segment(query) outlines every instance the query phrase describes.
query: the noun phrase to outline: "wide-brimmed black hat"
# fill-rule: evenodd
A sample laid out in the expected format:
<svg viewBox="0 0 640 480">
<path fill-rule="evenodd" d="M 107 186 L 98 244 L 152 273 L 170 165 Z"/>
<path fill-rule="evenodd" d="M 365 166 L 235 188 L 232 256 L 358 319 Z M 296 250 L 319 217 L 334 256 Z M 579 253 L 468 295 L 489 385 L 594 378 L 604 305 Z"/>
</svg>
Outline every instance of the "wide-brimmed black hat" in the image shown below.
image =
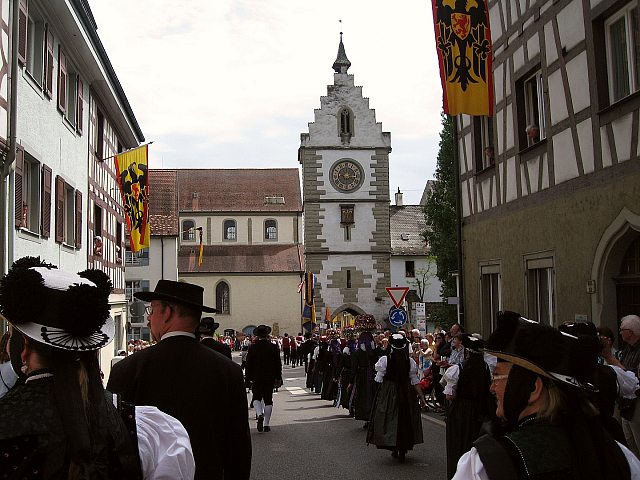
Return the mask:
<svg viewBox="0 0 640 480">
<path fill-rule="evenodd" d="M 196 331 L 197 334 L 211 335 L 215 332 L 220 325 L 213 317 L 203 317 L 200 321 L 200 323 Z"/>
<path fill-rule="evenodd" d="M 398 333 L 394 333 L 389 339 L 389 343 L 393 349 L 403 349 L 407 346 L 408 342 L 408 341 L 404 335 Z"/>
<path fill-rule="evenodd" d="M 112 287 L 109 277 L 100 270 L 86 270 L 77 274 L 63 271 L 52 265 L 41 261 L 39 257 L 25 257 L 16 261 L 0 282 L 0 318 L 7 320 L 16 329 L 26 336 L 40 343 L 56 348 L 75 351 L 90 351 L 99 349 L 107 345 L 115 335 L 114 321 L 110 314 L 109 297 Z"/>
<path fill-rule="evenodd" d="M 497 327 L 487 341 L 487 345 L 484 351 L 495 356 L 500 360 L 512 363 L 542 376 L 564 384 L 592 391 L 595 387 L 579 379 L 581 368 L 575 354 L 579 346 L 577 337 L 560 331 L 556 328 L 527 319 L 514 312 L 499 312 L 497 316 Z"/>
<path fill-rule="evenodd" d="M 133 295 L 138 299 L 148 302 L 155 300 L 159 300 L 181 304 L 197 309 L 204 312 L 213 313 L 217 312 L 216 308 L 203 306 L 203 296 L 204 290 L 201 286 L 185 282 L 180 282 L 168 280 L 159 280 L 153 292 L 137 292 Z"/>
<path fill-rule="evenodd" d="M 271 332 L 272 331 L 271 327 L 270 327 L 266 325 L 260 325 L 253 329 L 253 335 L 260 337 L 264 337 L 268 336 Z"/>
</svg>

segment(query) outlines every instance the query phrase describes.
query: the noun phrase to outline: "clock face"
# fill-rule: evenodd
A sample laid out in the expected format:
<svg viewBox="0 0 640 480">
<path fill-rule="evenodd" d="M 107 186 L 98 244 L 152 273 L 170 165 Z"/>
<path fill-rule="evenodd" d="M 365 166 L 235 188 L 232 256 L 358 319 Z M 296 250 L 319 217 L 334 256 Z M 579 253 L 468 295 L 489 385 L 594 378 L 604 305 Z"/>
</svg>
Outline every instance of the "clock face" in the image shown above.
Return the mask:
<svg viewBox="0 0 640 480">
<path fill-rule="evenodd" d="M 333 185 L 339 190 L 345 192 L 349 192 L 357 190 L 361 186 L 363 179 L 362 169 L 355 161 L 349 160 L 341 160 L 334 165 L 331 171 L 331 180 Z"/>
</svg>

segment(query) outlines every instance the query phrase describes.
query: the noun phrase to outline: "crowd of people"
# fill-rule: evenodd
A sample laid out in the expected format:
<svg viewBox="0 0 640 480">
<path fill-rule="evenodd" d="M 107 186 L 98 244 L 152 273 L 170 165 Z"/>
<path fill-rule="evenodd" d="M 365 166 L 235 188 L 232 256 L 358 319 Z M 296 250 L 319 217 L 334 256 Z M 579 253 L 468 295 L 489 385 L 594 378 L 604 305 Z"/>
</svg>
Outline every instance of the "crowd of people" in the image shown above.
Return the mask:
<svg viewBox="0 0 640 480">
<path fill-rule="evenodd" d="M 259 433 L 270 432 L 274 390 L 282 385 L 282 364 L 305 367 L 307 388 L 364 423 L 366 442 L 387 450 L 400 462 L 423 438 L 420 410 L 431 409 L 446 416 L 447 477 L 455 479 L 640 479 L 640 408 L 635 408 L 640 388 L 640 317 L 630 314 L 620 320 L 621 348 L 616 352 L 614 332 L 587 322 L 568 322 L 556 328 L 528 320 L 515 312 L 498 312 L 495 329 L 485 342 L 479 335 L 464 333 L 458 324 L 426 335 L 417 330 L 379 331 L 373 316 L 359 315 L 355 327 L 281 338 L 270 337 L 271 327 L 260 324 L 242 346 L 244 369 L 230 359 L 232 347 L 214 339 L 218 323 L 202 314 L 216 310 L 203 304 L 203 288 L 189 283 L 161 280 L 153 292 L 136 292 L 137 298 L 150 303 L 147 314 L 154 343 L 114 362 L 106 391 L 102 381 L 97 353 L 113 339 L 116 325 L 109 315 L 110 280 L 102 271 L 65 272 L 32 256 L 18 260 L 0 281 L 0 315 L 11 327 L 0 341 L 0 472 L 7 478 L 129 479 L 192 478 L 201 479 L 250 478 L 251 449 L 246 388 L 250 389 Z"/>
</svg>

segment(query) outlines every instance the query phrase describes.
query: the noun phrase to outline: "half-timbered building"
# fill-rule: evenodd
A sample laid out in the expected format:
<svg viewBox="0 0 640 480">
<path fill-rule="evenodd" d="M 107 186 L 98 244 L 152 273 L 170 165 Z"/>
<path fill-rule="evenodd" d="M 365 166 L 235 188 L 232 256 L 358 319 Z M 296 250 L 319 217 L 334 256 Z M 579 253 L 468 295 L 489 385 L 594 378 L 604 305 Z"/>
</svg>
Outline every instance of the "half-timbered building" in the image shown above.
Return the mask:
<svg viewBox="0 0 640 480">
<path fill-rule="evenodd" d="M 110 298 L 111 312 L 118 327 L 114 344 L 103 351 L 103 369 L 108 370 L 108 360 L 116 349 L 123 348 L 127 312 L 124 287 L 123 211 L 115 175 L 113 154 L 137 146 L 144 138 L 124 92 L 97 33 L 97 27 L 87 0 L 71 0 L 65 3 L 36 0 L 20 0 L 16 2 L 1 2 L 3 26 L 17 25 L 16 59 L 14 108 L 9 114 L 9 136 L 15 138 L 15 148 L 7 141 L 7 162 L 12 171 L 9 193 L 9 218 L 5 244 L 7 264 L 26 255 L 38 256 L 62 269 L 76 272 L 88 268 L 98 268 L 108 274 L 115 287 Z M 2 82 L 0 97 L 5 95 L 6 82 Z M 7 8 L 10 3 L 19 6 L 17 10 Z M 0 98 L 0 106 L 8 107 Z"/>
<path fill-rule="evenodd" d="M 490 333 L 497 309 L 511 309 L 547 324 L 557 325 L 566 321 L 587 320 L 616 329 L 621 315 L 640 312 L 640 76 L 640 8 L 637 0 L 492 0 L 488 1 L 494 51 L 495 114 L 493 118 L 462 115 L 457 118 L 460 186 L 465 322 L 468 330 Z"/>
</svg>

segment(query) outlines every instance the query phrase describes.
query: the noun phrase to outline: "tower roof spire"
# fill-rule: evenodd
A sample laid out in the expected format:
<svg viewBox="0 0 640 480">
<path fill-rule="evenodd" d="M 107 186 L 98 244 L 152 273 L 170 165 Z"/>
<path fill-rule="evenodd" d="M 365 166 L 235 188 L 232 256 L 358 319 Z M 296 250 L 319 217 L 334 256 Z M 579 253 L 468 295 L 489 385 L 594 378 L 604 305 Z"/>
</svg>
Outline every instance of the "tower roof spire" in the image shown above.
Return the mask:
<svg viewBox="0 0 640 480">
<path fill-rule="evenodd" d="M 337 58 L 336 59 L 332 67 L 336 73 L 347 73 L 348 69 L 351 65 L 351 63 L 348 59 L 346 55 L 344 45 L 342 39 L 343 32 L 340 32 L 340 40 Z"/>
</svg>

